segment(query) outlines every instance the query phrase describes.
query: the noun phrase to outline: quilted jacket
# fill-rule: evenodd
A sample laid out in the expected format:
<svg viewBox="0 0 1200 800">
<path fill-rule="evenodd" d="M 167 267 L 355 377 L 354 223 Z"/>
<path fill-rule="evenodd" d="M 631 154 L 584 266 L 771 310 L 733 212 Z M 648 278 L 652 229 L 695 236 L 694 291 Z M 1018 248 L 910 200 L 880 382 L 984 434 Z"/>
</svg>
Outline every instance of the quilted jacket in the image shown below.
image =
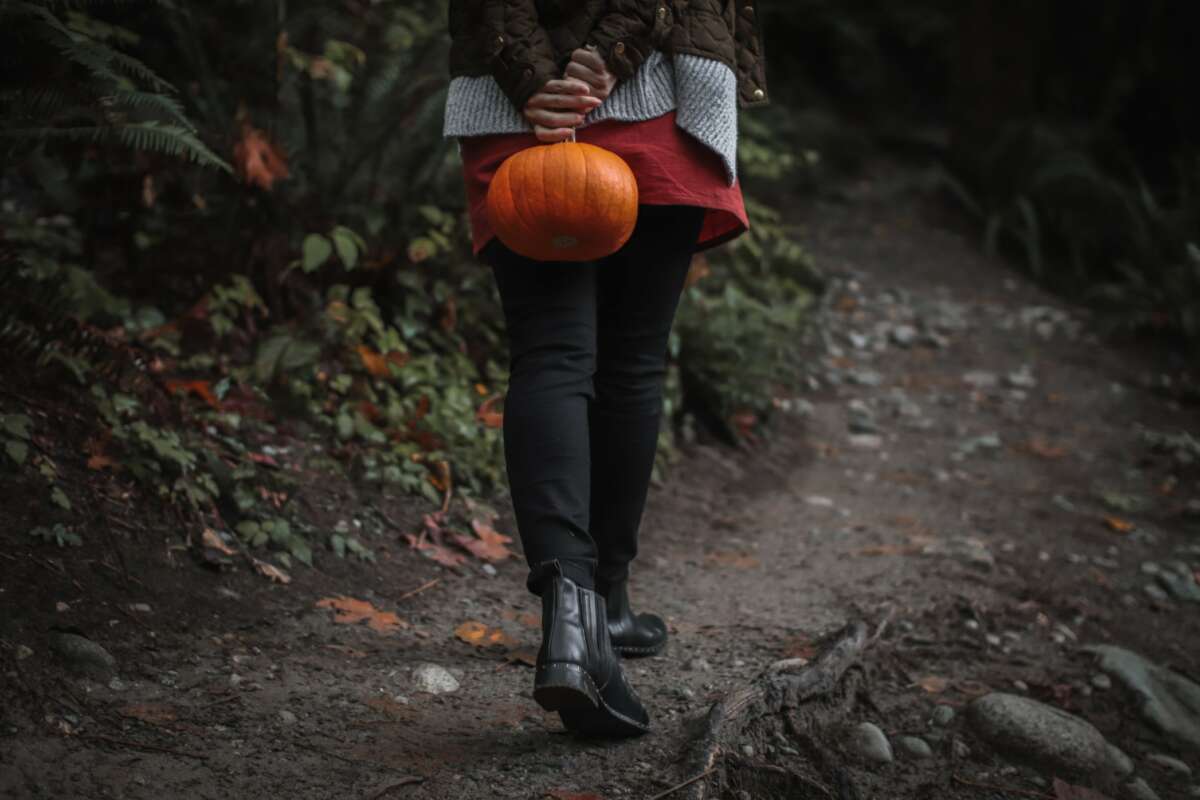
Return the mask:
<svg viewBox="0 0 1200 800">
<path fill-rule="evenodd" d="M 548 81 L 562 76 L 573 50 L 586 45 L 596 46 L 610 69 L 619 79 L 631 78 L 644 59 L 655 49 L 671 54 L 686 53 L 715 59 L 729 66 L 737 76 L 739 106 L 746 107 L 767 103 L 765 71 L 755 0 L 449 0 L 450 77 L 492 75 L 516 107 L 523 108 L 527 99 Z"/>
</svg>

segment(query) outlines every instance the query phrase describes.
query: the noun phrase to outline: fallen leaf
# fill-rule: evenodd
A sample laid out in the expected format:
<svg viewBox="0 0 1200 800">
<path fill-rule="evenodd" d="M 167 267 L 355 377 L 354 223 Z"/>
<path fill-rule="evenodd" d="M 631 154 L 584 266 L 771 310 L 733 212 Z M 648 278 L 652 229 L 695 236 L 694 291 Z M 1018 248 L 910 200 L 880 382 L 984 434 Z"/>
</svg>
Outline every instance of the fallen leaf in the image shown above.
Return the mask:
<svg viewBox="0 0 1200 800">
<path fill-rule="evenodd" d="M 236 555 L 236 551 L 226 544 L 216 532 L 210 528 L 206 528 L 202 535 L 202 543 L 204 547 L 210 548 L 226 555 Z"/>
<path fill-rule="evenodd" d="M 367 657 L 368 653 L 345 645 L 337 644 L 326 644 L 325 648 L 329 650 L 343 654 L 351 658 L 359 659 Z"/>
<path fill-rule="evenodd" d="M 1135 524 L 1129 521 L 1116 517 L 1107 515 L 1103 518 L 1106 525 L 1112 530 L 1119 533 L 1128 533 L 1134 529 Z"/>
<path fill-rule="evenodd" d="M 591 793 L 575 793 L 569 790 L 559 789 L 546 790 L 544 796 L 557 800 L 605 800 L 602 796 Z"/>
<path fill-rule="evenodd" d="M 126 705 L 116 710 L 120 715 L 129 718 L 136 719 L 153 724 L 160 724 L 174 721 L 178 718 L 175 707 L 163 704 L 147 704 Z"/>
<path fill-rule="evenodd" d="M 490 428 L 501 428 L 503 423 L 503 413 L 494 410 L 494 406 L 496 402 L 503 398 L 501 394 L 495 394 L 484 401 L 477 410 L 476 417 L 477 421 Z"/>
<path fill-rule="evenodd" d="M 1091 789 L 1066 783 L 1066 782 L 1056 777 L 1053 782 L 1053 786 L 1056 800 L 1111 800 L 1108 796 Z"/>
<path fill-rule="evenodd" d="M 254 567 L 258 573 L 274 582 L 284 584 L 289 584 L 292 579 L 287 573 L 275 566 L 258 559 L 252 559 Z"/>
<path fill-rule="evenodd" d="M 89 455 L 87 462 L 88 469 L 95 471 L 111 468 L 114 464 L 113 460 L 104 452 L 104 443 L 97 439 L 89 439 L 85 446 L 85 450 Z"/>
<path fill-rule="evenodd" d="M 203 380 L 166 379 L 164 383 L 166 390 L 173 394 L 192 394 L 200 398 L 215 410 L 220 410 L 220 403 L 212 391 L 210 382 Z"/>
<path fill-rule="evenodd" d="M 933 694 L 939 694 L 945 692 L 949 685 L 949 680 L 943 677 L 930 675 L 919 679 L 915 684 L 928 693 Z"/>
<path fill-rule="evenodd" d="M 384 356 L 366 345 L 360 344 L 356 348 L 357 352 L 364 367 L 370 375 L 379 378 L 390 376 L 390 371 L 388 365 L 388 361 Z"/>
<path fill-rule="evenodd" d="M 370 602 L 346 596 L 345 595 L 320 599 L 315 605 L 320 608 L 330 608 L 335 611 L 334 622 L 338 624 L 357 624 L 365 620 L 368 627 L 377 632 L 388 633 L 408 626 L 407 622 L 401 619 L 394 613 L 375 608 Z"/>
<path fill-rule="evenodd" d="M 1066 456 L 1066 449 L 1061 446 L 1055 446 L 1050 444 L 1041 438 L 1034 436 L 1027 442 L 1026 447 L 1031 453 L 1040 457 L 1048 459 L 1058 459 Z"/>
<path fill-rule="evenodd" d="M 474 620 L 469 620 L 460 624 L 455 630 L 456 637 L 469 644 L 479 647 L 486 647 L 494 645 L 499 645 L 509 649 L 518 647 L 520 643 L 499 628 L 490 628 L 484 623 Z"/>
<path fill-rule="evenodd" d="M 513 541 L 512 537 L 500 533 L 488 522 L 479 518 L 474 518 L 471 523 L 472 529 L 483 546 L 472 551 L 487 561 L 501 561 L 515 554 L 505 545 Z"/>
<path fill-rule="evenodd" d="M 276 468 L 280 466 L 276 460 L 272 456 L 265 454 L 253 452 L 247 452 L 247 457 L 252 461 L 259 464 Z"/>
<path fill-rule="evenodd" d="M 541 615 L 530 612 L 520 612 L 510 609 L 506 609 L 501 612 L 502 618 L 508 621 L 515 621 L 524 626 L 534 629 L 541 629 Z"/>
<path fill-rule="evenodd" d="M 793 637 L 785 642 L 779 659 L 784 659 L 801 658 L 811 660 L 817 653 L 817 643 L 810 638 L 802 635 Z"/>
<path fill-rule="evenodd" d="M 264 132 L 251 126 L 247 121 L 242 123 L 241 139 L 234 145 L 234 163 L 240 176 L 244 182 L 270 191 L 275 181 L 289 177 L 289 171 L 285 158 L 276 146 L 269 140 Z"/>
</svg>

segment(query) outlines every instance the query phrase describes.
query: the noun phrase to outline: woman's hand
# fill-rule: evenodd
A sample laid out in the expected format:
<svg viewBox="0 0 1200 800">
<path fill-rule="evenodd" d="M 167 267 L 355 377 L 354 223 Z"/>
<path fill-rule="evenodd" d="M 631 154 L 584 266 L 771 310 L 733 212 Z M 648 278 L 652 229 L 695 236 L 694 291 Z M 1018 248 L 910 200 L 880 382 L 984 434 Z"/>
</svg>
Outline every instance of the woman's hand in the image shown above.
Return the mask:
<svg viewBox="0 0 1200 800">
<path fill-rule="evenodd" d="M 603 103 L 603 98 L 596 97 L 590 84 L 578 78 L 569 77 L 559 80 L 551 80 L 538 92 L 529 99 L 523 111 L 524 116 L 534 127 L 535 134 L 539 141 L 546 143 L 560 142 L 571 138 L 575 127 L 581 124 L 586 114 Z"/>
<path fill-rule="evenodd" d="M 603 101 L 609 97 L 617 82 L 618 78 L 609 71 L 606 64 L 594 47 L 585 47 L 573 51 L 571 60 L 566 69 L 566 77 L 579 79 L 589 85 L 592 96 L 596 97 Z"/>
</svg>

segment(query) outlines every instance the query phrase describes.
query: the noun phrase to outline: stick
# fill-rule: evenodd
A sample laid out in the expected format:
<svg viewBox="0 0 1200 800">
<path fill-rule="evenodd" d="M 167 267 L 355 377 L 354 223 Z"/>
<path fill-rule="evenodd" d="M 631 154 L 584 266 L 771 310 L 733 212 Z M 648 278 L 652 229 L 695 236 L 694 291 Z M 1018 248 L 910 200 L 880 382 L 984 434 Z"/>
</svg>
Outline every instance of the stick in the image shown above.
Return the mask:
<svg viewBox="0 0 1200 800">
<path fill-rule="evenodd" d="M 441 578 L 436 578 L 426 582 L 426 583 L 421 586 L 402 595 L 398 598 L 396 602 L 399 602 L 407 599 L 433 586 L 440 582 Z"/>
<path fill-rule="evenodd" d="M 424 777 L 416 776 L 410 776 L 396 783 L 383 788 L 381 791 L 371 796 L 370 800 L 378 800 L 395 789 L 401 788 L 407 785 L 424 782 Z"/>
<path fill-rule="evenodd" d="M 330 751 L 327 751 L 300 741 L 293 741 L 292 745 L 305 749 L 323 756 L 339 760 L 345 763 L 360 767 L 365 766 L 394 771 L 399 771 L 398 769 L 385 764 L 349 758 Z"/>
<path fill-rule="evenodd" d="M 957 775 L 952 775 L 952 780 L 955 782 L 965 786 L 993 791 L 1018 794 L 1023 796 L 1037 798 L 1040 800 L 1054 800 L 1053 796 L 1047 794 L 1014 788 L 1005 787 L 980 783 L 972 782 L 962 778 Z"/>
<path fill-rule="evenodd" d="M 98 741 L 135 749 L 142 749 L 206 761 L 209 757 L 201 754 L 172 749 L 149 744 L 120 739 L 97 734 L 78 734 L 76 738 L 89 741 Z"/>
<path fill-rule="evenodd" d="M 648 800 L 661 800 L 674 792 L 710 775 L 717 770 L 717 767 L 711 767 L 705 771 L 654 796 Z"/>
</svg>

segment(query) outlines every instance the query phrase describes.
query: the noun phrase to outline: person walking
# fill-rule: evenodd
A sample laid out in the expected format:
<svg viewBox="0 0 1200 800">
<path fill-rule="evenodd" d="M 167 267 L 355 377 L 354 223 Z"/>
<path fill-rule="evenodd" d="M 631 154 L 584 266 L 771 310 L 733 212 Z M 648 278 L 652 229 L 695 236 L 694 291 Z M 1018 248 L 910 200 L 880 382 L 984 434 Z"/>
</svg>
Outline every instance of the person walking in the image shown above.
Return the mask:
<svg viewBox="0 0 1200 800">
<path fill-rule="evenodd" d="M 449 0 L 450 75 L 443 134 L 457 139 L 462 157 L 474 253 L 491 268 L 500 295 L 510 353 L 510 378 L 503 414 L 503 445 L 514 514 L 529 571 L 524 585 L 542 602 L 542 641 L 536 661 L 533 697 L 546 710 L 557 711 L 565 728 L 580 735 L 633 736 L 650 731 L 649 713 L 624 673 L 620 658 L 660 653 L 669 635 L 661 616 L 631 611 L 628 584 L 657 447 L 669 334 L 693 254 L 730 240 L 750 227 L 737 178 L 737 117 L 739 109 L 767 103 L 763 54 L 754 0 Z M 592 263 L 541 263 L 515 254 L 495 237 L 485 211 L 489 181 L 506 158 L 524 149 L 573 138 L 614 151 L 630 165 L 639 185 L 639 215 L 632 236 L 618 252 Z"/>
</svg>

